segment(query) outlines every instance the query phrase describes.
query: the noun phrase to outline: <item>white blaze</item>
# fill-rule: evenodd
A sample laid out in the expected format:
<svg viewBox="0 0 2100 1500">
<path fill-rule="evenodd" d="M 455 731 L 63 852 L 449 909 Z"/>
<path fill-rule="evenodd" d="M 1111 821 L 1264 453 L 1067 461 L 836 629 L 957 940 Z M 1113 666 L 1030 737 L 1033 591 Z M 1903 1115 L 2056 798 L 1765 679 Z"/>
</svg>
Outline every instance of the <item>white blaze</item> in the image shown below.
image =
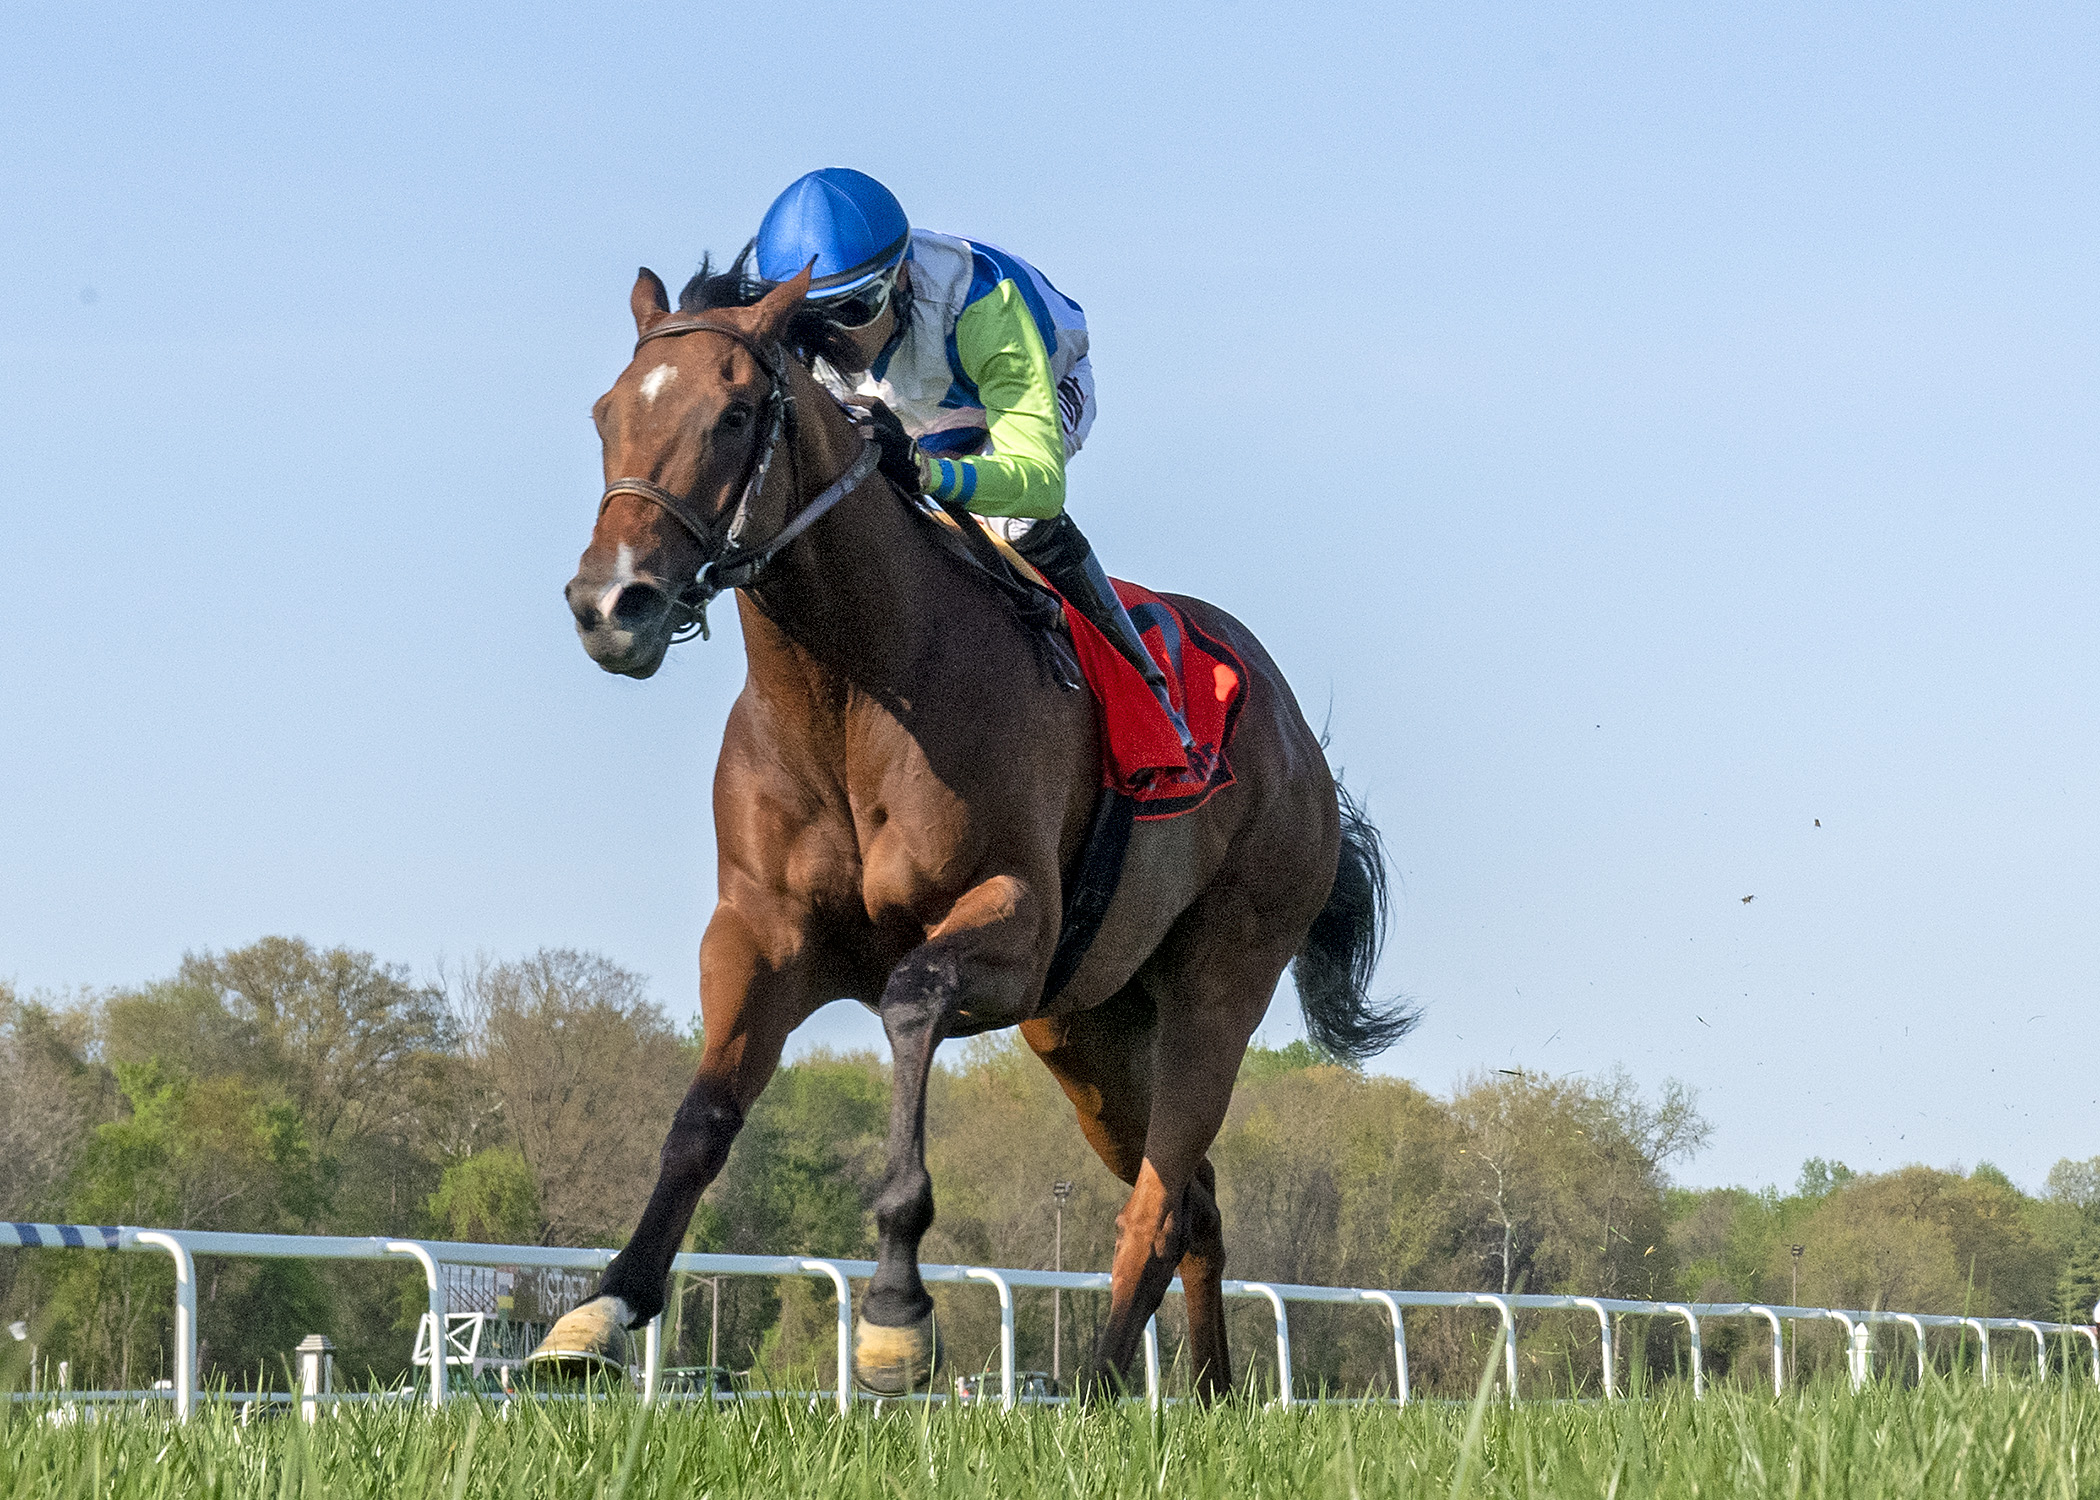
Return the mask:
<svg viewBox="0 0 2100 1500">
<path fill-rule="evenodd" d="M 622 589 L 629 583 L 636 581 L 637 577 L 633 566 L 634 554 L 630 545 L 623 543 L 619 547 L 615 570 L 607 587 L 602 591 L 599 606 L 601 613 L 608 622 L 613 619 L 613 607 Z"/>
<path fill-rule="evenodd" d="M 657 365 L 644 377 L 640 384 L 640 391 L 645 401 L 652 404 L 661 392 L 678 377 L 678 368 L 668 363 Z"/>
</svg>

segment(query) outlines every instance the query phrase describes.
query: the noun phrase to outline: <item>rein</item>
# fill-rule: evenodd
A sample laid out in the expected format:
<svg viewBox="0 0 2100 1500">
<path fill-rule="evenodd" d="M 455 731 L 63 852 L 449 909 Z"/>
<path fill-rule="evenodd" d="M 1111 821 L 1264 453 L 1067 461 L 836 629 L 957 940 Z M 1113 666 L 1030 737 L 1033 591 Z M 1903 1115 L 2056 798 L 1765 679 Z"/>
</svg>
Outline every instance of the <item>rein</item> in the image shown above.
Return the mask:
<svg viewBox="0 0 2100 1500">
<path fill-rule="evenodd" d="M 639 336 L 635 352 L 654 339 L 704 332 L 719 333 L 744 347 L 768 378 L 769 388 L 765 401 L 766 436 L 755 456 L 731 518 L 723 550 L 700 567 L 694 579 L 672 602 L 685 617 L 673 630 L 673 643 L 693 638 L 711 639 L 706 616 L 707 605 L 722 592 L 751 585 L 781 551 L 875 472 L 881 453 L 862 429 L 862 450 L 845 472 L 818 493 L 764 543 L 752 547 L 743 540 L 754 500 L 761 494 L 780 438 L 792 431 L 794 400 L 781 370 L 749 336 L 734 327 L 700 317 L 672 317 L 659 323 Z M 601 497 L 600 516 L 615 495 L 630 495 L 653 503 L 680 524 L 705 551 L 714 546 L 707 521 L 697 512 L 690 495 L 680 495 L 642 477 L 619 477 L 608 483 Z M 791 441 L 789 451 L 795 490 L 800 488 L 799 465 Z"/>
</svg>

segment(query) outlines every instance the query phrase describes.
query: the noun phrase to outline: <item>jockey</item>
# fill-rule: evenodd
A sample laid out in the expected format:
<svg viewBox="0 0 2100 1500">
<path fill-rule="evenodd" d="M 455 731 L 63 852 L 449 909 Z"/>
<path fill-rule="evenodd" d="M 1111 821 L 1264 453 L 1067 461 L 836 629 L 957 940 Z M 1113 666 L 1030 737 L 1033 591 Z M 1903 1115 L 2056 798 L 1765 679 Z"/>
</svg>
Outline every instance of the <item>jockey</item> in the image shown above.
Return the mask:
<svg viewBox="0 0 2100 1500">
<path fill-rule="evenodd" d="M 812 370 L 837 398 L 855 404 L 881 403 L 900 422 L 923 493 L 965 506 L 1003 536 L 1112 642 L 1142 675 L 1196 766 L 1196 750 L 1163 676 L 1083 534 L 1065 512 L 1065 465 L 1082 446 L 1096 411 L 1083 310 L 1021 258 L 983 243 L 911 227 L 895 196 L 873 178 L 847 168 L 825 168 L 798 179 L 769 207 L 751 250 L 759 280 L 779 284 L 812 267 L 809 302 L 842 335 Z"/>
</svg>

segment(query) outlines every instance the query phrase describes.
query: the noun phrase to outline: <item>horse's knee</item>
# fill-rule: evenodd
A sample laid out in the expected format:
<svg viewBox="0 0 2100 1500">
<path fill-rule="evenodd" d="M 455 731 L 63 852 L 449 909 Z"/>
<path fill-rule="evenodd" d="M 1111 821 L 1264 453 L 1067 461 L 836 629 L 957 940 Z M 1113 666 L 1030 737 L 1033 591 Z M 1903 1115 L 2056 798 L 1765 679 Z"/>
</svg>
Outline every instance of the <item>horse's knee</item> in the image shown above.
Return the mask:
<svg viewBox="0 0 2100 1500">
<path fill-rule="evenodd" d="M 698 1179 L 705 1185 L 721 1168 L 733 1141 L 743 1123 L 743 1115 L 732 1100 L 717 1096 L 695 1097 L 690 1093 L 678 1110 L 659 1154 L 660 1175 L 667 1181 L 686 1182 Z"/>
<path fill-rule="evenodd" d="M 961 956 L 950 943 L 929 943 L 911 953 L 891 972 L 878 1007 L 887 1029 L 933 1023 L 958 1004 L 962 986 Z"/>
</svg>

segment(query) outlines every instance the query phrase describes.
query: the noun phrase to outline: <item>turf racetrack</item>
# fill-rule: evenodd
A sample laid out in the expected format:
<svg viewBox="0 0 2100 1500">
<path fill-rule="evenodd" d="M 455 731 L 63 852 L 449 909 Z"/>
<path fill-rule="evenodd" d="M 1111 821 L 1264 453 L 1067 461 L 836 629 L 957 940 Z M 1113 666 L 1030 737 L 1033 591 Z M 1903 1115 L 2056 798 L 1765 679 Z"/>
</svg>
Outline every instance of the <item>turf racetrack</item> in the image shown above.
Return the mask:
<svg viewBox="0 0 2100 1500">
<path fill-rule="evenodd" d="M 647 1409 L 628 1401 L 497 1407 L 464 1399 L 439 1416 L 400 1404 L 351 1407 L 311 1428 L 284 1415 L 244 1428 L 221 1406 L 179 1430 L 162 1415 L 125 1414 L 56 1424 L 28 1406 L 0 1418 L 0 1497 L 37 1497 L 268 1497 L 516 1497 L 794 1497 L 971 1496 L 1024 1497 L 1501 1496 L 1526 1497 L 1905 1497 L 2100 1496 L 2100 1398 L 2089 1385 L 2002 1382 L 1990 1390 L 1938 1381 L 1917 1390 L 1823 1388 L 1783 1400 L 1719 1391 L 1699 1404 L 1676 1392 L 1624 1403 L 1379 1407 L 1173 1407 L 1156 1418 L 1141 1407 L 1024 1410 L 1009 1416 L 987 1407 L 856 1412 L 850 1419 L 791 1400 Z"/>
</svg>

